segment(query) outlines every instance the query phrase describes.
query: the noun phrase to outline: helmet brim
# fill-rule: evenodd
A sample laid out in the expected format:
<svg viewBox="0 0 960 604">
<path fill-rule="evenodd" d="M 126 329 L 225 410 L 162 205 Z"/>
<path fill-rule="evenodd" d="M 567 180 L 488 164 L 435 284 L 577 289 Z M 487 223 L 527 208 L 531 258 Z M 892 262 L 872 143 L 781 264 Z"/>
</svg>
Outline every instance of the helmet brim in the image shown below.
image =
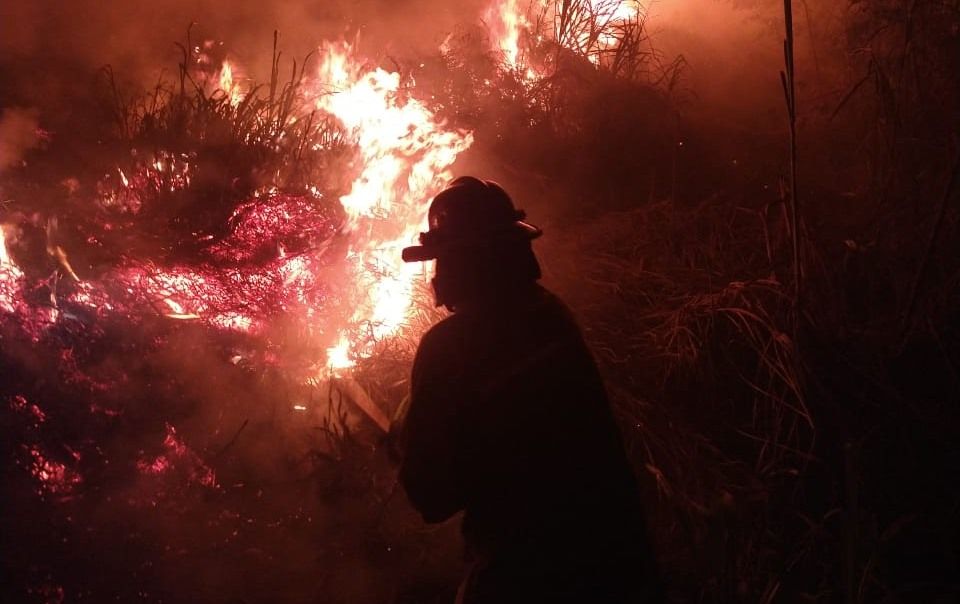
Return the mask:
<svg viewBox="0 0 960 604">
<path fill-rule="evenodd" d="M 401 254 L 403 262 L 422 262 L 434 259 L 437 257 L 437 252 L 435 246 L 426 246 L 420 245 L 418 246 L 411 246 L 403 249 Z"/>
<path fill-rule="evenodd" d="M 435 259 L 448 247 L 444 245 L 418 245 L 404 248 L 401 255 L 404 262 L 422 262 Z M 522 221 L 516 221 L 513 225 L 518 233 L 528 240 L 532 240 L 540 237 L 543 233 L 542 229 L 526 222 Z"/>
</svg>

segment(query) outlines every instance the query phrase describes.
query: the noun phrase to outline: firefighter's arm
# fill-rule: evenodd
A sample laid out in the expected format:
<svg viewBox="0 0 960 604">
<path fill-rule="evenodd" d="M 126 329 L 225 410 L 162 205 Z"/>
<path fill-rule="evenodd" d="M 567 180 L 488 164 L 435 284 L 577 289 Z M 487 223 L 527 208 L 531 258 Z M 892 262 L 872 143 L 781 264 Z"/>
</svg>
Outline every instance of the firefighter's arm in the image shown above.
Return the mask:
<svg viewBox="0 0 960 604">
<path fill-rule="evenodd" d="M 464 507 L 457 440 L 458 425 L 455 399 L 455 386 L 451 380 L 449 371 L 444 370 L 445 358 L 425 337 L 415 360 L 411 382 L 411 399 L 403 430 L 404 457 L 400 471 L 400 479 L 411 502 L 427 522 L 433 523 L 445 520 Z"/>
</svg>

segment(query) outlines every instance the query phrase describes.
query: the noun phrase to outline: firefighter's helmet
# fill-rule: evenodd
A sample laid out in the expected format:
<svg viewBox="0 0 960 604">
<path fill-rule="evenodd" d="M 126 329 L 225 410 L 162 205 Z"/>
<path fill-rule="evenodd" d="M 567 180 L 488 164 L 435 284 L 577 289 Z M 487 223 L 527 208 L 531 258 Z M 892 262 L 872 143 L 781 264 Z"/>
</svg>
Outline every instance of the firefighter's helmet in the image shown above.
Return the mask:
<svg viewBox="0 0 960 604">
<path fill-rule="evenodd" d="M 437 304 L 455 311 L 469 301 L 480 303 L 508 295 L 511 290 L 535 282 L 541 275 L 539 264 L 532 250 L 531 241 L 542 234 L 541 229 L 525 221 L 525 213 L 516 209 L 510 197 L 499 184 L 471 177 L 460 177 L 433 199 L 428 215 L 429 231 L 420 234 L 420 245 L 404 249 L 402 257 L 407 262 L 437 260 L 433 286 Z"/>
<path fill-rule="evenodd" d="M 428 215 L 429 231 L 420 234 L 420 245 L 404 248 L 402 255 L 405 262 L 416 262 L 436 259 L 448 253 L 455 253 L 460 250 L 477 249 L 509 245 L 517 241 L 529 241 L 542 235 L 542 230 L 524 221 L 525 212 L 516 209 L 511 198 L 500 185 L 492 181 L 467 176 L 456 179 L 433 199 Z"/>
</svg>

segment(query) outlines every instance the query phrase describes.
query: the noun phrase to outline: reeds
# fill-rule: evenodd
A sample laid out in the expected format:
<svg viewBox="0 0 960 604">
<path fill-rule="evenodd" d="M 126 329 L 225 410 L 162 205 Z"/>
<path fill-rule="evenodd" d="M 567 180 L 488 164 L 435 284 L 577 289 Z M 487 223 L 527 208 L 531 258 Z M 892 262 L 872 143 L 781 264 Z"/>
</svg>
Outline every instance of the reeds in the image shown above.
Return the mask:
<svg viewBox="0 0 960 604">
<path fill-rule="evenodd" d="M 802 296 L 803 290 L 802 275 L 800 203 L 797 187 L 797 111 L 793 9 L 792 0 L 784 0 L 785 39 L 783 43 L 785 68 L 780 74 L 785 97 L 789 122 L 789 180 L 790 218 L 793 261 L 793 281 L 795 304 L 799 310 L 802 305 Z"/>
<path fill-rule="evenodd" d="M 527 56 L 540 67 L 541 73 L 549 77 L 551 70 L 570 69 L 570 57 L 584 59 L 598 69 L 613 76 L 670 90 L 675 86 L 683 67 L 683 57 L 676 57 L 669 61 L 657 50 L 647 32 L 645 8 L 619 0 L 588 1 L 584 0 L 562 0 L 545 3 L 537 8 L 531 7 L 531 28 L 524 40 L 528 47 Z"/>
<path fill-rule="evenodd" d="M 237 84 L 238 90 L 222 90 L 217 79 L 219 66 L 211 66 L 197 60 L 195 45 L 188 30 L 186 44 L 178 44 L 181 56 L 176 80 L 160 79 L 147 94 L 125 96 L 121 92 L 112 70 L 107 66 L 103 72 L 119 139 L 130 146 L 176 153 L 208 150 L 220 156 L 234 174 L 256 172 L 255 187 L 273 186 L 283 189 L 301 189 L 322 180 L 323 156 L 338 152 L 349 144 L 337 123 L 304 102 L 302 91 L 309 55 L 299 62 L 291 60 L 287 76 L 283 75 L 277 34 L 275 33 L 269 85 Z"/>
</svg>

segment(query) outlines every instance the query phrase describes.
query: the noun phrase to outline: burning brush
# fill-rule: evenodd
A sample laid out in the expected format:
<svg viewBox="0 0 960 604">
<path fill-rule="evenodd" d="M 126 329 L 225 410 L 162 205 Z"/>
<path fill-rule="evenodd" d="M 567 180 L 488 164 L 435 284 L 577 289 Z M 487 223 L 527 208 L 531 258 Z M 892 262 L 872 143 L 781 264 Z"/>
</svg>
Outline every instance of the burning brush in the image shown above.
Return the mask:
<svg viewBox="0 0 960 604">
<path fill-rule="evenodd" d="M 403 89 L 400 74 L 365 67 L 349 44 L 326 44 L 316 73 L 301 73 L 283 93 L 261 102 L 255 89 L 245 90 L 235 78 L 235 67 L 224 61 L 215 77 L 197 77 L 197 94 L 207 93 L 213 112 L 198 132 L 200 147 L 135 153 L 133 162 L 98 180 L 93 199 L 70 195 L 75 206 L 93 204 L 94 212 L 76 207 L 70 232 L 63 233 L 56 215 L 45 220 L 45 260 L 27 261 L 36 277 L 30 280 L 12 256 L 0 244 L 0 308 L 6 321 L 20 324 L 36 340 L 65 320 L 80 330 L 95 328 L 99 316 L 123 317 L 134 325 L 151 316 L 201 324 L 212 330 L 239 333 L 272 347 L 296 332 L 301 349 L 321 362 L 294 363 L 291 378 L 316 385 L 337 376 L 345 392 L 381 430 L 389 428 L 387 417 L 349 374 L 358 362 L 371 356 L 380 342 L 398 336 L 409 322 L 418 270 L 403 263 L 399 251 L 421 230 L 429 200 L 451 177 L 450 166 L 473 141 L 469 133 L 447 129 L 426 106 Z M 210 145 L 218 119 L 233 127 L 231 155 L 238 158 L 247 145 L 256 150 L 266 141 L 283 146 L 284 127 L 300 132 L 298 156 L 307 148 L 334 161 L 343 156 L 342 140 L 319 136 L 312 141 L 305 137 L 306 123 L 333 122 L 354 145 L 358 170 L 338 202 L 315 184 L 306 184 L 302 192 L 282 191 L 270 183 L 237 202 L 233 184 L 214 201 L 203 184 L 210 181 Z M 166 106 L 141 117 L 141 134 L 156 141 L 158 124 L 172 120 L 184 96 L 169 96 Z M 226 203 L 233 207 L 222 227 L 210 222 L 210 208 Z M 159 237 L 166 225 L 175 226 L 173 242 Z M 186 54 L 183 68 L 187 71 L 194 53 Z M 79 250 L 75 259 L 66 250 Z"/>
</svg>

